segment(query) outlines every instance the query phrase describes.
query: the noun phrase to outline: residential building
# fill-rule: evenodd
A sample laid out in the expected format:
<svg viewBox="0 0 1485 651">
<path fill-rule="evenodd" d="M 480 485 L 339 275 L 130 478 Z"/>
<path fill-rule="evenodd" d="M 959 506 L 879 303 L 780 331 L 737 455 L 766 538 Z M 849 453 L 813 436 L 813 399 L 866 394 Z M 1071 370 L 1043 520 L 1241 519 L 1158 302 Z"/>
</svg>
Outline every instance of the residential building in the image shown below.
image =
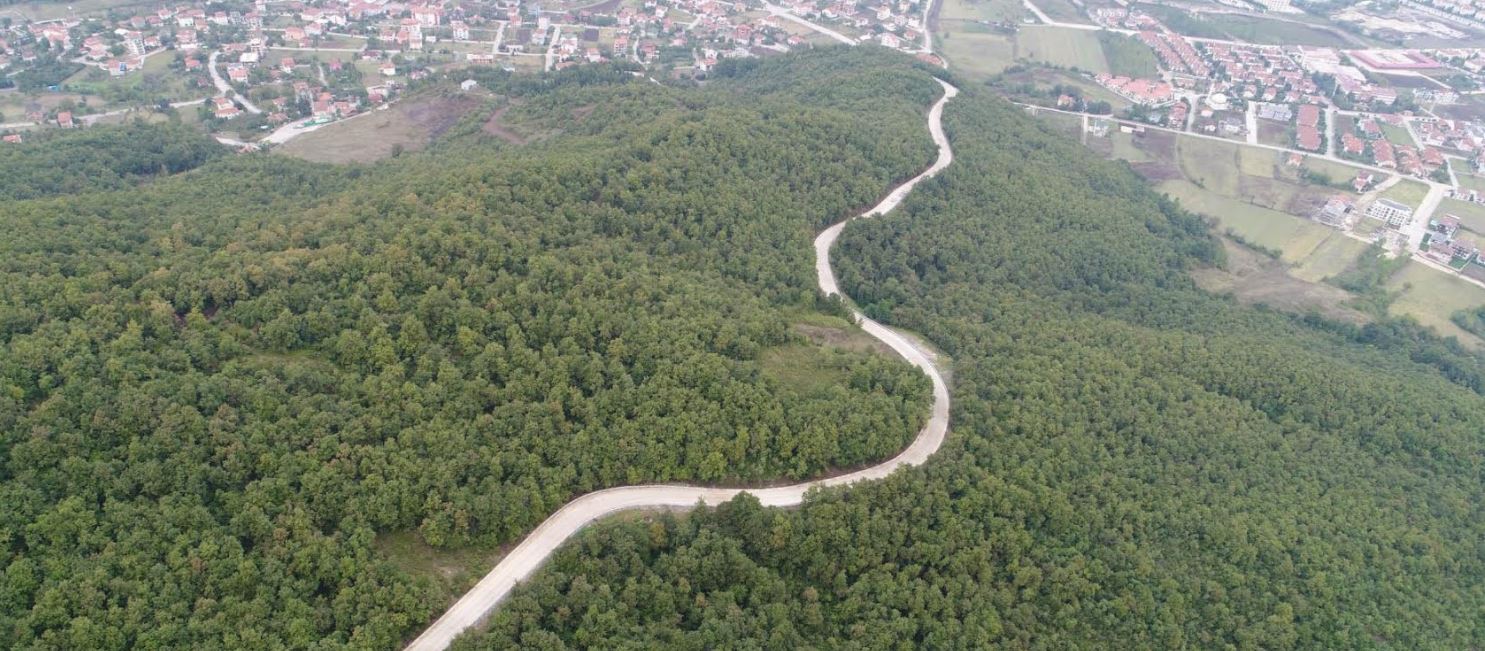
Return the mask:
<svg viewBox="0 0 1485 651">
<path fill-rule="evenodd" d="M 1397 227 L 1405 225 L 1411 217 L 1413 209 L 1409 206 L 1387 198 L 1379 198 L 1368 207 L 1366 216 L 1385 222 L 1390 226 Z"/>
</svg>

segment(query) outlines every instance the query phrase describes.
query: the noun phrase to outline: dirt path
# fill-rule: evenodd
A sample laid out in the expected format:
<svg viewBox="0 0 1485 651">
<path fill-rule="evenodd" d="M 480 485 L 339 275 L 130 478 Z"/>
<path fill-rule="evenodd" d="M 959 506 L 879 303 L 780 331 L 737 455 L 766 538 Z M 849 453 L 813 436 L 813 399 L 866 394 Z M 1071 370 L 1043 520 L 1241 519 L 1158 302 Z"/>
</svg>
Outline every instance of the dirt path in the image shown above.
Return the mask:
<svg viewBox="0 0 1485 651">
<path fill-rule="evenodd" d="M 885 478 L 901 467 L 921 465 L 941 447 L 949 425 L 950 397 L 944 375 L 935 365 L 933 353 L 914 343 L 909 337 L 868 318 L 853 308 L 853 317 L 866 333 L 882 342 L 929 376 L 933 386 L 933 402 L 930 417 L 911 445 L 889 461 L 848 474 L 792 485 L 762 489 L 716 488 L 675 485 L 656 485 L 621 487 L 592 492 L 574 499 L 548 518 L 510 552 L 487 575 L 406 648 L 410 651 L 444 650 L 460 633 L 484 620 L 517 585 L 536 571 L 552 552 L 582 528 L 607 515 L 631 509 L 662 508 L 687 509 L 702 503 L 713 507 L 744 492 L 753 493 L 764 506 L 793 506 L 801 504 L 807 491 L 818 486 L 839 486 Z M 926 171 L 890 191 L 881 202 L 858 217 L 848 218 L 824 230 L 815 240 L 817 283 L 826 296 L 841 294 L 829 259 L 830 249 L 849 220 L 881 216 L 895 209 L 919 182 L 938 173 L 952 163 L 953 153 L 942 127 L 942 112 L 946 103 L 958 93 L 958 89 L 940 80 L 945 93 L 928 112 L 928 129 L 938 148 L 938 157 Z"/>
</svg>

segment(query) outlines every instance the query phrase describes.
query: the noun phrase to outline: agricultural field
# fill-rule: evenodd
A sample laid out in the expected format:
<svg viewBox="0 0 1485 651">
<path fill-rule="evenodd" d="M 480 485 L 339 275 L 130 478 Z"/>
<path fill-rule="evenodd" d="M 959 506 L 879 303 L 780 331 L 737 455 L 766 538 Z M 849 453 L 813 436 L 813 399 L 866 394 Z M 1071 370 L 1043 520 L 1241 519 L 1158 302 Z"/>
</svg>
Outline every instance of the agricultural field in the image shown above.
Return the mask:
<svg viewBox="0 0 1485 651">
<path fill-rule="evenodd" d="M 1435 214 L 1452 214 L 1460 218 L 1462 226 L 1478 234 L 1485 234 L 1485 205 L 1458 200 L 1445 198 L 1439 206 Z"/>
<path fill-rule="evenodd" d="M 1356 177 L 1363 169 L 1317 157 L 1311 156 L 1305 158 L 1304 167 L 1312 171 L 1326 176 L 1336 183 L 1347 183 Z"/>
<path fill-rule="evenodd" d="M 1109 72 L 1109 64 L 1105 59 L 1103 46 L 1098 33 L 1084 30 L 1039 26 L 1028 26 L 1016 35 L 1016 55 L 1022 58 L 1049 63 L 1058 66 L 1096 73 Z"/>
<path fill-rule="evenodd" d="M 1112 74 L 1133 77 L 1153 77 L 1158 74 L 1158 64 L 1156 56 L 1152 49 L 1134 37 L 1106 32 L 1099 32 L 1098 37 L 1103 49 L 1103 54 L 1108 70 Z"/>
<path fill-rule="evenodd" d="M 1425 266 L 1415 261 L 1411 261 L 1388 282 L 1388 289 L 1402 292 L 1388 309 L 1395 314 L 1412 316 L 1423 324 L 1437 329 L 1441 335 L 1454 336 L 1475 348 L 1485 344 L 1479 338 L 1460 328 L 1451 321 L 1451 316 L 1458 311 L 1485 305 L 1485 289 L 1456 276 Z"/>
<path fill-rule="evenodd" d="M 999 21 L 1018 22 L 1028 13 L 1020 2 L 1013 0 L 945 0 L 938 14 L 939 23 L 951 22 L 956 23 L 962 22 L 977 23 L 981 21 L 1001 22 Z M 939 27 L 940 31 L 959 31 L 960 25 L 949 25 L 944 27 Z"/>
<path fill-rule="evenodd" d="M 1292 268 L 1289 272 L 1299 279 L 1312 282 L 1319 282 L 1336 275 L 1348 268 L 1369 248 L 1369 244 L 1332 228 L 1329 236 Z"/>
<path fill-rule="evenodd" d="M 1074 0 L 1036 0 L 1037 6 L 1049 17 L 1058 22 L 1092 24 L 1086 16 L 1083 11 L 1074 4 Z"/>
<path fill-rule="evenodd" d="M 1420 205 L 1427 194 L 1428 188 L 1425 184 L 1410 180 L 1402 180 L 1381 193 L 1380 197 L 1391 199 L 1416 209 Z"/>
<path fill-rule="evenodd" d="M 403 100 L 384 110 L 374 111 L 328 125 L 315 131 L 304 134 L 274 149 L 275 153 L 318 162 L 339 163 L 366 162 L 388 157 L 400 151 L 415 151 L 421 149 L 481 103 L 477 98 L 463 96 Z"/>
<path fill-rule="evenodd" d="M 952 68 L 973 79 L 984 80 L 1003 71 L 1014 63 L 1016 52 L 1016 45 L 1012 37 L 997 34 L 957 32 L 943 36 L 940 40 L 940 46 L 943 54 L 952 64 Z"/>
<path fill-rule="evenodd" d="M 1315 252 L 1335 231 L 1318 223 L 1220 194 L 1209 189 L 1203 189 L 1188 181 L 1176 180 L 1161 183 L 1157 188 L 1176 199 L 1186 208 L 1216 220 L 1218 232 L 1230 229 L 1246 240 L 1281 253 L 1281 258 L 1286 262 L 1303 264 L 1306 258 Z"/>
</svg>

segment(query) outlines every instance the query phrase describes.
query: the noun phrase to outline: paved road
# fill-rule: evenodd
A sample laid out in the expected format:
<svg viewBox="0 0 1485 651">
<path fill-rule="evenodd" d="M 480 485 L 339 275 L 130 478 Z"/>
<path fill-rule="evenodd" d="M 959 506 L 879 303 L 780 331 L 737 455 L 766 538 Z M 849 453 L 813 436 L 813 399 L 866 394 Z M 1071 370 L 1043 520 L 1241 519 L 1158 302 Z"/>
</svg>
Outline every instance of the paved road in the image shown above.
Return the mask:
<svg viewBox="0 0 1485 651">
<path fill-rule="evenodd" d="M 557 547 L 585 526 L 602 517 L 624 510 L 654 508 L 684 509 L 703 503 L 712 507 L 745 492 L 753 493 L 764 506 L 792 506 L 801 504 L 807 491 L 818 486 L 838 486 L 887 477 L 900 467 L 921 465 L 941 447 L 949 423 L 950 399 L 945 380 L 933 361 L 935 355 L 895 330 L 875 322 L 853 309 L 854 317 L 864 331 L 883 342 L 930 377 L 933 388 L 933 403 L 930 418 L 909 447 L 887 462 L 848 474 L 794 485 L 755 490 L 666 485 L 620 487 L 593 492 L 569 502 L 541 524 L 498 563 L 494 569 L 406 648 L 410 651 L 444 650 L 458 634 L 482 621 L 517 584 L 535 572 Z M 878 217 L 896 208 L 918 183 L 949 166 L 954 156 L 941 124 L 943 107 L 959 90 L 940 80 L 945 93 L 928 112 L 928 129 L 938 148 L 938 158 L 926 171 L 892 190 L 880 203 L 858 217 Z M 849 219 L 825 229 L 815 240 L 817 281 L 825 295 L 841 294 L 829 260 L 830 249 Z"/>
<path fill-rule="evenodd" d="M 855 40 L 838 32 L 796 15 L 784 8 L 765 1 L 762 6 L 772 15 L 783 18 L 807 27 L 819 33 L 823 34 L 848 45 L 855 45 Z"/>
<path fill-rule="evenodd" d="M 255 114 L 263 113 L 259 108 L 231 87 L 229 83 L 220 76 L 217 67 L 217 62 L 220 52 L 214 51 L 209 55 L 208 64 L 208 70 L 213 83 L 221 95 L 231 98 L 242 105 L 249 112 Z"/>
</svg>

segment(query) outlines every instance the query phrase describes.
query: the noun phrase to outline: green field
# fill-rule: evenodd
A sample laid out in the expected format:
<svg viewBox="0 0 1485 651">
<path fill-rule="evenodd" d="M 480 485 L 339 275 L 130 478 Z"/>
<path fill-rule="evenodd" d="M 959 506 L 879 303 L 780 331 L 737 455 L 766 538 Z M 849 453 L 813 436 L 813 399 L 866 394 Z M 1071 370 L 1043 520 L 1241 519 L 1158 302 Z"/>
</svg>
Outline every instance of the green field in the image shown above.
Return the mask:
<svg viewBox="0 0 1485 651">
<path fill-rule="evenodd" d="M 1275 166 L 1281 163 L 1282 153 L 1266 149 L 1254 147 L 1238 147 L 1238 159 L 1239 169 L 1242 174 L 1270 178 L 1274 176 Z"/>
<path fill-rule="evenodd" d="M 1180 137 L 1176 139 L 1177 164 L 1187 178 L 1209 190 L 1227 197 L 1237 196 L 1239 189 L 1239 180 L 1237 172 L 1238 145 L 1205 138 L 1187 137 Z"/>
<path fill-rule="evenodd" d="M 1060 66 L 1096 73 L 1109 72 L 1109 63 L 1105 60 L 1103 46 L 1096 32 L 1067 28 L 1031 26 L 1023 29 L 1016 37 L 1016 56 Z"/>
<path fill-rule="evenodd" d="M 1402 126 L 1395 126 L 1380 120 L 1378 122 L 1385 138 L 1394 144 L 1416 146 L 1416 143 L 1407 129 Z"/>
<path fill-rule="evenodd" d="M 1293 263 L 1301 263 L 1318 249 L 1335 231 L 1318 223 L 1259 206 L 1203 189 L 1187 181 L 1165 181 L 1158 186 L 1159 190 L 1178 200 L 1188 209 L 1212 218 L 1218 222 L 1218 231 L 1231 229 L 1248 241 L 1281 252 L 1283 260 Z"/>
<path fill-rule="evenodd" d="M 1099 32 L 1098 37 L 1103 49 L 1103 54 L 1111 74 L 1133 77 L 1155 77 L 1158 73 L 1158 61 L 1152 49 L 1134 37 L 1106 32 Z"/>
<path fill-rule="evenodd" d="M 1380 197 L 1391 199 L 1417 209 L 1427 195 L 1428 187 L 1423 183 L 1404 179 L 1381 193 Z"/>
<path fill-rule="evenodd" d="M 1460 218 L 1462 225 L 1466 228 L 1477 233 L 1485 234 L 1485 205 L 1477 204 L 1458 200 L 1445 198 L 1440 204 L 1435 214 L 1452 214 Z"/>
<path fill-rule="evenodd" d="M 1468 165 L 1456 166 L 1456 173 L 1460 187 L 1478 191 L 1485 192 L 1485 177 L 1468 174 L 1458 173 L 1460 167 L 1468 169 Z"/>
<path fill-rule="evenodd" d="M 972 22 L 981 21 L 1000 21 L 1019 22 L 1022 17 L 1029 14 L 1020 2 L 1012 0 L 944 0 L 938 16 L 941 22 L 962 21 Z M 948 26 L 946 31 L 956 31 L 955 26 Z"/>
<path fill-rule="evenodd" d="M 1349 183 L 1363 169 L 1325 159 L 1310 156 L 1305 159 L 1304 166 L 1309 170 L 1326 175 L 1333 181 L 1337 183 Z"/>
<path fill-rule="evenodd" d="M 1485 289 L 1456 276 L 1428 267 L 1416 262 L 1410 262 L 1388 282 L 1389 289 L 1403 292 L 1390 307 L 1389 311 L 1395 314 L 1412 316 L 1421 323 L 1436 328 L 1442 335 L 1458 337 L 1462 341 L 1478 346 L 1482 343 L 1479 338 L 1458 327 L 1450 318 L 1456 311 L 1485 305 Z"/>
<path fill-rule="evenodd" d="M 1091 24 L 1091 22 L 1078 7 L 1073 4 L 1072 0 L 1035 0 L 1035 4 L 1052 19 L 1061 22 L 1072 23 Z"/>
<path fill-rule="evenodd" d="M 942 53 L 951 63 L 951 67 L 973 79 L 983 80 L 1001 72 L 1014 63 L 1016 47 L 1011 37 L 995 34 L 957 32 L 945 36 L 939 40 Z"/>
<path fill-rule="evenodd" d="M 1332 230 L 1329 236 L 1300 262 L 1289 270 L 1292 275 L 1305 281 L 1318 282 L 1338 274 L 1353 264 L 1360 255 L 1369 248 L 1368 244 L 1339 231 Z"/>
</svg>

